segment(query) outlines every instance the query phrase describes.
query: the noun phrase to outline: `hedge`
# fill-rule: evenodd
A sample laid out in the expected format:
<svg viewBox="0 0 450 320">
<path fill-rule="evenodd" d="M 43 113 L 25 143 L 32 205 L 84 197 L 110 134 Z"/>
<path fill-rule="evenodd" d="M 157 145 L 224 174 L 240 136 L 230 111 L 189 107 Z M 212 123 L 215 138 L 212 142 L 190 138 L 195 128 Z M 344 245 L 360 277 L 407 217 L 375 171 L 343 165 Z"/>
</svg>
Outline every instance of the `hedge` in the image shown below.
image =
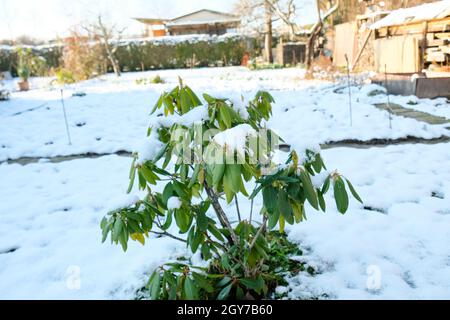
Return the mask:
<svg viewBox="0 0 450 320">
<path fill-rule="evenodd" d="M 135 39 L 116 41 L 117 49 L 115 53 L 123 72 L 156 69 L 163 69 L 230 65 L 240 65 L 243 57 L 247 51 L 252 57 L 260 51 L 259 43 L 256 39 L 237 35 L 210 36 L 206 35 L 194 35 L 190 36 L 181 36 L 139 39 Z M 48 45 L 42 46 L 30 47 L 35 55 L 44 58 L 49 69 L 60 67 L 63 49 L 62 45 Z M 5 46 L 0 46 L 0 70 L 8 70 L 16 76 L 17 55 L 15 47 Z"/>
</svg>

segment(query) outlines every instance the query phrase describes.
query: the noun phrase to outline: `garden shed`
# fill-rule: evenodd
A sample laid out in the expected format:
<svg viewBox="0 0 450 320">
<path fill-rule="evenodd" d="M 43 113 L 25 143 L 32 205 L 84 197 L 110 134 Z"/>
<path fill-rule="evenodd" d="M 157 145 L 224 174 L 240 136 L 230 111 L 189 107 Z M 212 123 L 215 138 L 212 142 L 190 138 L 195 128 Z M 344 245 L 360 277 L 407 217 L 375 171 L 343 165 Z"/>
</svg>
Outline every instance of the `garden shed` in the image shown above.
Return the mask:
<svg viewBox="0 0 450 320">
<path fill-rule="evenodd" d="M 231 14 L 207 9 L 203 9 L 170 19 L 158 18 L 136 18 L 134 19 L 146 25 L 146 35 L 156 37 L 170 35 L 206 34 L 213 35 L 221 35 L 227 33 L 235 33 L 240 25 L 240 19 L 238 16 Z"/>
<path fill-rule="evenodd" d="M 375 69 L 379 72 L 385 72 L 385 66 L 388 73 L 415 73 L 420 72 L 425 69 L 430 72 L 450 72 L 450 0 L 445 0 L 404 9 L 393 10 L 389 15 L 371 25 L 370 29 L 374 31 L 375 35 L 374 45 Z"/>
<path fill-rule="evenodd" d="M 450 97 L 450 0 L 445 0 L 409 8 L 392 11 L 389 15 L 371 25 L 370 28 L 374 33 L 373 49 L 375 70 L 381 74 L 373 81 L 387 86 L 389 92 L 396 94 L 412 94 L 422 98 L 432 98 L 441 96 Z"/>
</svg>

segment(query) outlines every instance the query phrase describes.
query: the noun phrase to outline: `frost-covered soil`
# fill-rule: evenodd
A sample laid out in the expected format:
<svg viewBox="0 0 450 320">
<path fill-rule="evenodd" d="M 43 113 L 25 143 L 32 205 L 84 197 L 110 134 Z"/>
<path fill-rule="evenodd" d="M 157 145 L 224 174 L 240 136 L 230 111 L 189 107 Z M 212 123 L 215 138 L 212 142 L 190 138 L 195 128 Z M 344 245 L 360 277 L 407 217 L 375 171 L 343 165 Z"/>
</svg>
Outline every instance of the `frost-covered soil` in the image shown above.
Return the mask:
<svg viewBox="0 0 450 320">
<path fill-rule="evenodd" d="M 287 229 L 291 240 L 299 243 L 304 253 L 300 258 L 318 270 L 314 277 L 303 274 L 289 280 L 289 288 L 279 288 L 279 292 L 286 291 L 289 298 L 327 297 L 345 299 L 450 298 L 450 143 L 432 145 L 414 144 L 365 149 L 336 148 L 322 151 L 329 170 L 337 168 L 353 182 L 364 201 L 364 206 L 352 200 L 348 214 L 338 214 L 330 194 L 328 213 L 319 213 L 308 207 L 308 222 Z M 321 81 L 303 81 L 301 69 L 292 69 L 250 72 L 240 68 L 158 71 L 170 83 L 162 85 L 135 85 L 134 79 L 153 76 L 157 72 L 128 74 L 118 81 L 110 76 L 66 88 L 65 92 L 73 145 L 67 145 L 58 89 L 45 88 L 49 79 L 32 79 L 42 89 L 13 94 L 13 99 L 0 105 L 0 160 L 25 156 L 47 156 L 88 152 L 112 152 L 123 149 L 133 150 L 134 144 L 144 136 L 150 110 L 158 92 L 175 84 L 180 74 L 192 88 L 231 97 L 238 102 L 241 94 L 248 98 L 261 88 L 271 90 L 277 102 L 270 124 L 287 140 L 296 147 L 312 141 L 319 142 L 347 139 L 395 138 L 409 135 L 428 138 L 437 136 L 445 132 L 441 126 L 432 126 L 400 117 L 393 117 L 393 129 L 389 131 L 387 114 L 369 105 L 374 96 L 368 96 L 374 87 L 353 88 L 353 127 L 348 124 L 347 92 L 333 93 L 333 84 Z M 119 247 L 101 243 L 100 220 L 108 210 L 127 200 L 126 193 L 130 158 L 111 155 L 93 159 L 79 159 L 55 164 L 43 161 L 25 166 L 4 163 L 0 164 L 0 298 L 65 299 L 131 299 L 146 280 L 148 273 L 160 263 L 186 254 L 183 246 L 171 239 L 151 238 L 145 247 L 133 241 L 125 254 Z M 16 113 L 44 103 L 45 107 L 13 116 Z M 70 97 L 76 90 L 88 93 L 85 97 Z M 261 206 L 261 199 L 256 199 L 255 207 Z M 246 212 L 248 208 L 242 204 L 241 212 Z"/>
<path fill-rule="evenodd" d="M 72 145 L 68 145 L 61 102 L 60 88 L 50 85 L 51 79 L 32 79 L 31 85 L 37 89 L 25 93 L 13 92 L 11 101 L 0 103 L 0 161 L 19 158 L 24 156 L 45 157 L 85 153 L 112 153 L 120 150 L 133 151 L 136 147 L 136 141 L 144 137 L 149 119 L 148 114 L 161 91 L 171 89 L 177 84 L 179 76 L 198 93 L 207 92 L 213 95 L 232 98 L 236 104 L 242 104 L 242 97 L 247 101 L 260 89 L 269 90 L 275 98 L 276 104 L 270 126 L 295 144 L 301 135 L 303 142 L 321 143 L 346 139 L 369 140 L 375 138 L 395 139 L 410 136 L 433 139 L 449 132 L 440 126 L 430 126 L 420 122 L 402 117 L 393 117 L 393 130 L 389 129 L 388 113 L 377 109 L 369 103 L 385 98 L 383 94 L 368 97 L 374 86 L 352 87 L 352 98 L 353 125 L 350 126 L 348 95 L 345 89 L 335 93 L 336 85 L 325 81 L 303 81 L 304 70 L 295 68 L 275 70 L 249 71 L 242 67 L 186 70 L 170 70 L 125 74 L 120 80 L 111 75 L 65 87 L 64 94 Z M 135 79 L 154 77 L 157 73 L 168 83 L 141 85 L 136 84 Z M 85 92 L 85 97 L 73 97 L 72 93 Z M 5 85 L 11 87 L 15 84 L 10 81 Z M 450 109 L 447 103 L 444 109 Z"/>
</svg>

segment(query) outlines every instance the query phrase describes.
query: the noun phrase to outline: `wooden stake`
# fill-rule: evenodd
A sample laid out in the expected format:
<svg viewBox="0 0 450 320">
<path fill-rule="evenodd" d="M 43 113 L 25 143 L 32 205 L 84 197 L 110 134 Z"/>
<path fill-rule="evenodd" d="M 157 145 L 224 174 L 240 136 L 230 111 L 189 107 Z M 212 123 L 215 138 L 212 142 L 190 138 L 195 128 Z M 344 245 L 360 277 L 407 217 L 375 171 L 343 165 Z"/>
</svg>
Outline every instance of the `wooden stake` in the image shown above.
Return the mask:
<svg viewBox="0 0 450 320">
<path fill-rule="evenodd" d="M 64 116 L 65 121 L 66 131 L 68 138 L 69 145 L 72 145 L 71 138 L 70 134 L 69 129 L 65 107 L 63 93 L 63 89 L 60 90 L 61 94 L 61 100 Z"/>
<path fill-rule="evenodd" d="M 350 122 L 350 126 L 352 126 L 352 111 L 351 94 L 351 85 L 350 76 L 349 61 L 347 55 L 348 54 L 345 54 L 345 58 L 347 67 L 347 75 L 348 83 L 349 101 L 349 106 Z"/>
<path fill-rule="evenodd" d="M 385 63 L 385 84 L 387 95 L 387 108 L 389 116 L 389 128 L 392 129 L 392 121 L 391 116 L 392 110 L 391 110 L 389 94 L 388 90 L 387 73 L 387 67 Z"/>
</svg>

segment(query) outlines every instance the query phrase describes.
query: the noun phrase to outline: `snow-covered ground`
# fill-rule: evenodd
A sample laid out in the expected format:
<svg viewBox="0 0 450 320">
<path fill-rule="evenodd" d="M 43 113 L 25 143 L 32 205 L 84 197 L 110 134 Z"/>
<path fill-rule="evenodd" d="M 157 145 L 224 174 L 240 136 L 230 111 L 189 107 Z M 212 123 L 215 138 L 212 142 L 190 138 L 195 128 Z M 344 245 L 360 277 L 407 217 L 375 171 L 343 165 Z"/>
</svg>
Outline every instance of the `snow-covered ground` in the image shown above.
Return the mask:
<svg viewBox="0 0 450 320">
<path fill-rule="evenodd" d="M 289 280 L 289 298 L 305 298 L 326 295 L 332 298 L 378 299 L 383 298 L 450 298 L 450 142 L 433 145 L 414 144 L 365 149 L 336 148 L 322 151 L 329 170 L 337 168 L 352 181 L 365 202 L 364 206 L 352 200 L 348 214 L 339 215 L 330 197 L 328 213 L 318 213 L 307 207 L 308 221 L 288 229 L 290 238 L 299 243 L 306 254 L 300 258 L 317 268 L 318 274 L 313 277 L 303 274 Z M 108 76 L 67 87 L 64 92 L 73 145 L 67 145 L 59 88 L 48 87 L 49 79 L 33 79 L 32 84 L 41 88 L 25 93 L 13 93 L 11 101 L 0 103 L 0 160 L 30 156 L 66 155 L 87 152 L 108 153 L 120 150 L 133 150 L 136 143 L 144 137 L 149 118 L 148 114 L 159 92 L 174 86 L 179 75 L 196 91 L 231 97 L 239 104 L 242 94 L 247 100 L 259 89 L 270 90 L 277 102 L 269 125 L 295 146 L 310 142 L 338 141 L 344 139 L 396 138 L 410 136 L 429 138 L 449 133 L 441 126 L 433 126 L 401 117 L 393 117 L 393 130 L 389 129 L 388 114 L 370 105 L 374 97 L 368 95 L 374 87 L 352 88 L 353 127 L 349 125 L 348 93 L 325 81 L 304 81 L 302 69 L 250 71 L 242 68 L 215 68 L 211 69 L 177 70 L 126 74 L 119 80 Z M 133 241 L 125 254 L 119 247 L 101 243 L 100 220 L 107 211 L 121 201 L 127 187 L 130 158 L 110 155 L 94 159 L 80 159 L 58 163 L 41 162 L 25 165 L 0 163 L 0 298 L 65 299 L 88 299 L 133 298 L 135 291 L 144 284 L 148 273 L 161 262 L 185 253 L 184 247 L 170 239 L 151 238 L 144 247 Z M 144 77 L 149 78 L 159 73 L 167 84 L 136 85 L 135 80 Z M 85 97 L 70 97 L 76 91 L 86 92 Z M 261 205 L 261 199 L 256 199 L 255 206 Z"/>
<path fill-rule="evenodd" d="M 433 99 L 419 99 L 415 96 L 396 96 L 390 95 L 392 102 L 396 103 L 406 108 L 414 109 L 420 111 L 432 114 L 438 116 L 446 118 L 450 120 L 450 100 L 446 98 L 442 97 Z M 381 96 L 374 99 L 382 102 L 386 102 L 381 100 Z"/>
<path fill-rule="evenodd" d="M 309 214 L 308 222 L 293 227 L 289 233 L 291 239 L 300 243 L 302 248 L 308 248 L 306 262 L 316 265 L 321 273 L 313 277 L 303 274 L 290 280 L 292 291 L 290 297 L 302 297 L 319 296 L 325 293 L 331 298 L 350 299 L 450 299 L 450 143 L 434 145 L 406 145 L 360 150 L 341 148 L 323 151 L 325 162 L 331 164 L 353 180 L 364 201 L 365 206 L 353 201 L 347 214 L 341 216 L 333 209 L 326 213 Z M 371 210 L 365 210 L 364 206 Z"/>
<path fill-rule="evenodd" d="M 295 68 L 276 70 L 249 71 L 240 67 L 186 70 L 168 70 L 125 74 L 120 80 L 110 75 L 66 87 L 64 93 L 72 145 L 68 145 L 61 102 L 61 92 L 59 87 L 51 87 L 49 79 L 34 79 L 31 84 L 41 88 L 24 93 L 14 92 L 11 100 L 0 104 L 0 161 L 25 156 L 45 157 L 93 152 L 98 153 L 111 153 L 119 150 L 134 151 L 136 140 L 144 137 L 149 119 L 148 114 L 161 91 L 171 89 L 177 84 L 179 76 L 198 93 L 208 92 L 212 95 L 232 98 L 236 103 L 241 104 L 241 96 L 250 100 L 259 89 L 270 90 L 276 101 L 273 116 L 269 124 L 285 138 L 295 143 L 301 135 L 303 141 L 319 143 L 348 139 L 369 140 L 375 138 L 395 139 L 409 136 L 432 138 L 447 134 L 447 130 L 438 126 L 430 126 L 420 122 L 402 117 L 393 117 L 393 130 L 389 129 L 388 112 L 378 110 L 370 104 L 376 97 L 369 97 L 371 86 L 361 88 L 353 87 L 352 110 L 354 125 L 350 126 L 348 95 L 345 89 L 335 93 L 336 86 L 326 81 L 303 81 L 304 70 Z M 135 79 L 154 77 L 157 73 L 168 83 L 143 85 L 136 84 Z M 87 93 L 85 97 L 72 97 L 77 92 Z M 382 93 L 378 99 L 384 99 Z"/>
</svg>

